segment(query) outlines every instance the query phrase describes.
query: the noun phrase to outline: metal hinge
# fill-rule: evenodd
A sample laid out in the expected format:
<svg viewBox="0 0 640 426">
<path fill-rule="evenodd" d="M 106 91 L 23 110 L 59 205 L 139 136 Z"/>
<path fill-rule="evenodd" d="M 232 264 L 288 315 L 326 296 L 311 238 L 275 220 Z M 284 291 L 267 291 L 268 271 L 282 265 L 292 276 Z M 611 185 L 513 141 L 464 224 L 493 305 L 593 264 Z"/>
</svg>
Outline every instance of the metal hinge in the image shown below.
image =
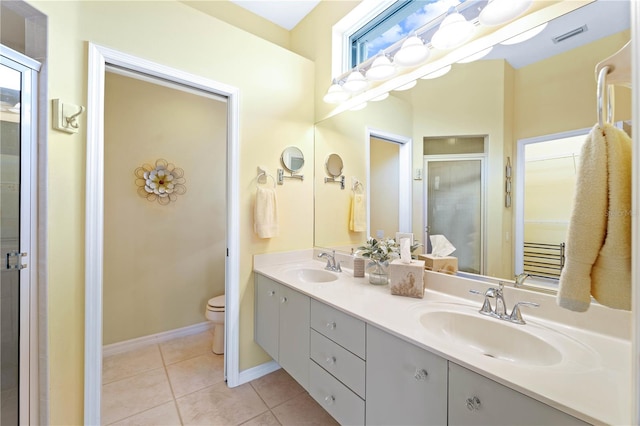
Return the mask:
<svg viewBox="0 0 640 426">
<path fill-rule="evenodd" d="M 28 264 L 22 264 L 20 259 L 27 256 L 27 252 L 20 252 L 16 250 L 12 250 L 14 251 L 9 251 L 6 255 L 6 270 L 18 270 L 26 268 Z"/>
</svg>

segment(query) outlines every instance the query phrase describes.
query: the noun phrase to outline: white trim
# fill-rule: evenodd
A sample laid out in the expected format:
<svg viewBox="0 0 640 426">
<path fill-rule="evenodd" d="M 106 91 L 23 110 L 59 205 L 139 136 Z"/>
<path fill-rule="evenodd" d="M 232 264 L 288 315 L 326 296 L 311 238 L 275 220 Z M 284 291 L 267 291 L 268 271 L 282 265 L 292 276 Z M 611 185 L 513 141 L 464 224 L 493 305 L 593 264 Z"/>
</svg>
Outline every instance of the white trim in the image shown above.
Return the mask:
<svg viewBox="0 0 640 426">
<path fill-rule="evenodd" d="M 640 253 L 640 227 L 639 223 L 640 195 L 640 134 L 637 129 L 640 119 L 640 71 L 640 54 L 637 48 L 637 44 L 640 39 L 640 2 L 631 0 L 631 36 L 633 48 L 631 56 L 632 84 L 632 121 L 637 128 L 633 131 L 632 168 L 632 224 L 632 270 L 632 307 L 633 311 L 632 332 L 632 387 L 630 400 L 635 402 L 631 415 L 632 424 L 640 424 L 640 287 L 640 263 L 638 259 L 638 253 Z"/>
<path fill-rule="evenodd" d="M 231 219 L 239 217 L 239 92 L 237 88 L 91 43 L 89 45 L 87 120 L 86 210 L 85 215 L 86 230 L 85 243 L 85 359 L 84 424 L 100 424 L 101 403 L 102 335 L 102 280 L 103 258 L 104 148 L 104 91 L 105 69 L 107 63 L 227 97 L 228 101 L 227 194 L 227 247 L 229 251 L 226 261 L 225 287 L 226 291 L 225 328 L 225 366 L 228 385 L 232 387 L 239 385 L 239 224 Z"/>
<path fill-rule="evenodd" d="M 399 223 L 398 232 L 408 233 L 412 233 L 412 195 L 413 191 L 412 182 L 412 161 L 413 145 L 412 138 L 369 127 L 367 125 L 366 130 L 365 157 L 366 159 L 366 181 L 371 182 L 370 160 L 370 138 L 374 137 L 388 141 L 399 145 L 399 178 L 398 182 L 399 186 L 398 190 L 399 202 Z M 370 202 L 371 198 L 371 185 L 367 185 L 367 195 L 366 199 L 367 209 L 367 235 L 372 235 L 370 226 L 371 210 Z"/>
<path fill-rule="evenodd" d="M 259 378 L 271 373 L 271 372 L 281 369 L 280 365 L 276 361 L 271 361 L 252 368 L 247 369 L 242 371 L 239 376 L 240 384 L 243 384 Z"/>
<path fill-rule="evenodd" d="M 214 324 L 209 321 L 204 322 L 176 329 L 150 335 L 132 339 L 125 341 L 103 346 L 102 351 L 102 358 L 142 348 L 150 345 L 162 343 L 171 340 L 204 332 L 213 328 Z"/>
</svg>

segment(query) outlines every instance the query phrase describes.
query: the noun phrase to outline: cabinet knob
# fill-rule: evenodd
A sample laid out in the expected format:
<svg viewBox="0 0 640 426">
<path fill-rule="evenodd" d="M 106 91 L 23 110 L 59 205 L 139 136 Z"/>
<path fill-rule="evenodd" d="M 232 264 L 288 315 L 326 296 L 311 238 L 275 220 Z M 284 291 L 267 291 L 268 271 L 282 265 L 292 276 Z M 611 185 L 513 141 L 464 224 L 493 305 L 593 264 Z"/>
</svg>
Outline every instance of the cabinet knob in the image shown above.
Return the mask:
<svg viewBox="0 0 640 426">
<path fill-rule="evenodd" d="M 335 363 L 336 362 L 336 358 L 334 356 L 330 356 L 326 358 L 326 363 L 330 365 Z"/>
<path fill-rule="evenodd" d="M 327 405 L 332 405 L 334 402 L 335 401 L 335 397 L 331 395 L 325 397 L 325 401 Z"/>
<path fill-rule="evenodd" d="M 274 290 L 270 290 L 268 293 L 269 296 L 273 296 L 275 295 L 275 291 Z"/>
<path fill-rule="evenodd" d="M 336 323 L 334 322 L 327 322 L 326 326 L 327 328 L 332 330 L 336 328 Z"/>
<path fill-rule="evenodd" d="M 426 380 L 428 373 L 425 369 L 416 369 L 415 372 L 414 376 L 415 380 L 419 381 L 422 380 Z"/>
<path fill-rule="evenodd" d="M 467 398 L 466 403 L 467 409 L 471 411 L 476 411 L 480 409 L 481 403 L 478 397 L 474 395 L 474 397 Z"/>
<path fill-rule="evenodd" d="M 287 298 L 286 297 L 282 297 L 281 299 L 281 303 L 285 303 L 287 302 Z"/>
</svg>

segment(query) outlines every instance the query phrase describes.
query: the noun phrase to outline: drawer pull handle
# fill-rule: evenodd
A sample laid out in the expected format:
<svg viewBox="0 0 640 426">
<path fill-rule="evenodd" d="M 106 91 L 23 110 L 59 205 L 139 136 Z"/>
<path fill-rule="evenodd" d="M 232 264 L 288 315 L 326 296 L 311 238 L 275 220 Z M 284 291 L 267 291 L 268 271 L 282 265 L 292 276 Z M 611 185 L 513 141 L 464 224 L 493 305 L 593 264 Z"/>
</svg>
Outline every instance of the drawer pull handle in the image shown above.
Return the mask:
<svg viewBox="0 0 640 426">
<path fill-rule="evenodd" d="M 476 411 L 480 409 L 481 403 L 478 397 L 474 395 L 474 397 L 467 398 L 466 403 L 467 409 L 471 411 Z"/>
<path fill-rule="evenodd" d="M 268 292 L 269 296 L 273 296 L 275 295 L 275 291 L 273 290 L 272 290 Z"/>
<path fill-rule="evenodd" d="M 327 404 L 328 405 L 332 405 L 334 403 L 335 399 L 335 397 L 331 395 L 325 397 L 325 401 Z"/>
<path fill-rule="evenodd" d="M 333 356 L 331 356 L 326 358 L 326 363 L 330 365 L 335 363 L 336 362 L 336 358 Z"/>
<path fill-rule="evenodd" d="M 426 380 L 428 373 L 425 369 L 416 369 L 414 376 L 415 380 L 419 381 L 422 380 Z"/>
<path fill-rule="evenodd" d="M 287 302 L 287 298 L 286 297 L 282 297 L 281 299 L 281 303 L 285 303 Z"/>
<path fill-rule="evenodd" d="M 332 330 L 336 328 L 336 323 L 334 322 L 328 322 L 326 325 L 327 328 Z"/>
</svg>

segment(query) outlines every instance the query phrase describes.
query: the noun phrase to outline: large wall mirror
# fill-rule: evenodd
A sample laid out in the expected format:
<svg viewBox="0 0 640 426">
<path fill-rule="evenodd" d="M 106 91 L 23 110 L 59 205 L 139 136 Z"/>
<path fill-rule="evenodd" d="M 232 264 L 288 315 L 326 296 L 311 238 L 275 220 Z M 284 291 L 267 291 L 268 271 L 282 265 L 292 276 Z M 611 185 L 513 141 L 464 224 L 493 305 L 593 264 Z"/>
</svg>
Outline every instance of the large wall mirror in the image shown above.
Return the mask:
<svg viewBox="0 0 640 426">
<path fill-rule="evenodd" d="M 505 206 L 505 176 L 507 163 L 512 164 L 511 187 L 514 200 L 523 195 L 517 193 L 518 169 L 517 141 L 591 128 L 597 122 L 595 66 L 625 45 L 630 39 L 630 4 L 626 1 L 597 0 L 550 21 L 544 30 L 531 40 L 515 45 L 497 45 L 485 58 L 469 63 L 455 63 L 448 74 L 435 79 L 421 79 L 410 91 L 396 92 L 381 102 L 370 102 L 364 110 L 346 111 L 317 123 L 315 127 L 315 198 L 315 246 L 347 251 L 362 244 L 373 230 L 366 232 L 350 232 L 348 225 L 350 191 L 330 192 L 321 184 L 324 158 L 334 151 L 344 159 L 344 173 L 349 183 L 353 177 L 363 183 L 369 198 L 391 197 L 389 190 L 373 186 L 368 177 L 376 173 L 370 161 L 370 128 L 412 139 L 412 164 L 400 172 L 408 175 L 406 186 L 397 190 L 410 200 L 411 233 L 423 243 L 429 214 L 452 215 L 444 209 L 426 208 L 429 187 L 445 188 L 451 167 L 427 170 L 429 160 L 456 160 L 471 156 L 459 144 L 467 140 L 480 140 L 480 152 L 473 152 L 474 156 L 482 159 L 478 174 L 481 199 L 478 215 L 482 218 L 468 234 L 479 246 L 479 271 L 481 275 L 512 280 L 516 271 L 516 254 L 522 247 L 516 247 L 514 234 L 517 221 L 515 204 Z M 629 120 L 631 116 L 631 89 L 615 87 L 615 121 Z M 451 140 L 445 150 L 431 155 L 428 143 L 433 140 Z M 453 208 L 463 209 L 464 204 L 451 202 Z M 391 237 L 401 228 L 396 229 L 384 233 Z M 461 220 L 460 227 L 468 225 L 466 218 Z M 537 202 L 528 198 L 528 204 Z"/>
</svg>

